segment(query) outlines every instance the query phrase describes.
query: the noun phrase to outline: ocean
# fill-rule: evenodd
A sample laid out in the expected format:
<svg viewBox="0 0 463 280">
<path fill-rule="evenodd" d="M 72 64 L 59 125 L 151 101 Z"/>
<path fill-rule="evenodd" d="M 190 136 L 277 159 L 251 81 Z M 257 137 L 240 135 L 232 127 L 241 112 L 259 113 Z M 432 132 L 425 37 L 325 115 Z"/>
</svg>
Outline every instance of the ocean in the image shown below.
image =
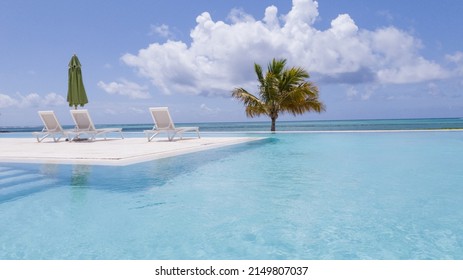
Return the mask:
<svg viewBox="0 0 463 280">
<path fill-rule="evenodd" d="M 298 121 L 277 121 L 277 131 L 355 131 L 380 130 L 421 130 L 444 129 L 463 129 L 463 118 L 427 118 L 425 119 L 389 119 L 367 120 L 320 120 Z M 191 123 L 177 123 L 176 126 L 199 126 L 202 132 L 268 132 L 270 129 L 270 121 L 264 121 L 256 122 L 254 121 L 246 122 L 213 122 Z M 96 126 L 105 127 L 122 127 L 124 132 L 140 132 L 146 129 L 151 129 L 153 124 L 116 124 L 108 125 L 102 124 Z M 39 131 L 43 128 L 40 126 L 20 126 L 16 127 L 0 127 L 0 132 L 6 133 L 25 132 Z M 73 127 L 71 126 L 64 126 L 65 130 Z"/>
</svg>

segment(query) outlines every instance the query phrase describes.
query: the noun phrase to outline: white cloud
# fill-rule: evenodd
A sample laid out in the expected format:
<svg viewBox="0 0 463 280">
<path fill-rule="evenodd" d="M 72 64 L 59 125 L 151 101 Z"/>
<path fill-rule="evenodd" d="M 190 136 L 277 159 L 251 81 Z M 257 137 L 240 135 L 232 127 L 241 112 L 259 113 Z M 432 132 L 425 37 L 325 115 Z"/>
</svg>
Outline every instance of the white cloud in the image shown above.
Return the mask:
<svg viewBox="0 0 463 280">
<path fill-rule="evenodd" d="M 371 30 L 361 29 L 349 15 L 344 13 L 332 20 L 330 28 L 323 30 L 315 29 L 314 24 L 319 15 L 317 1 L 309 0 L 293 0 L 292 8 L 288 14 L 279 16 L 277 7 L 271 6 L 266 9 L 262 20 L 258 20 L 241 10 L 232 10 L 228 18 L 230 22 L 214 21 L 207 11 L 196 17 L 196 25 L 190 34 L 191 44 L 180 41 L 169 40 L 164 43 L 154 43 L 145 48 L 139 50 L 137 54 L 126 54 L 121 58 L 123 62 L 137 70 L 140 75 L 147 78 L 166 94 L 180 93 L 187 94 L 222 95 L 229 96 L 232 89 L 238 86 L 248 88 L 255 85 L 255 75 L 253 71 L 253 63 L 267 64 L 272 58 L 287 58 L 289 65 L 302 66 L 325 82 L 348 83 L 366 83 L 398 84 L 424 82 L 447 77 L 450 73 L 438 64 L 423 57 L 419 54 L 422 44 L 419 40 L 408 33 L 393 27 Z"/>
<path fill-rule="evenodd" d="M 154 34 L 167 38 L 172 36 L 173 35 L 171 31 L 170 30 L 168 25 L 163 24 L 161 25 L 151 25 L 151 30 L 150 34 L 152 35 Z"/>
<path fill-rule="evenodd" d="M 393 67 L 378 70 L 377 74 L 380 81 L 384 83 L 398 84 L 402 84 L 411 83 L 443 78 L 449 76 L 449 73 L 443 70 L 442 67 L 434 63 L 428 61 L 423 58 L 419 57 L 414 59 L 407 64 L 407 63 Z"/>
<path fill-rule="evenodd" d="M 106 92 L 110 94 L 116 94 L 124 96 L 127 96 L 132 99 L 147 99 L 151 97 L 148 91 L 148 87 L 139 85 L 136 83 L 125 80 L 121 80 L 121 82 L 114 82 L 106 83 L 100 80 L 97 85 Z"/>
<path fill-rule="evenodd" d="M 359 99 L 363 101 L 369 100 L 377 88 L 376 89 L 376 86 L 369 85 L 365 85 L 361 91 L 359 91 L 356 87 L 352 86 L 351 86 L 347 89 L 346 93 L 348 100 L 355 100 Z"/>
<path fill-rule="evenodd" d="M 11 107 L 17 104 L 17 100 L 14 99 L 8 95 L 2 94 L 0 94 L 0 108 L 4 108 Z"/>
<path fill-rule="evenodd" d="M 272 29 L 276 29 L 280 27 L 280 24 L 278 18 L 278 11 L 277 7 L 273 6 L 269 6 L 271 7 L 267 7 L 265 11 L 265 15 L 263 21 L 268 28 L 274 30 Z"/>
<path fill-rule="evenodd" d="M 19 103 L 20 105 L 20 107 L 39 107 L 41 103 L 45 103 L 45 101 L 36 93 L 31 93 L 25 96 L 19 95 L 20 99 Z"/>
<path fill-rule="evenodd" d="M 62 96 L 55 93 L 50 93 L 46 95 L 44 99 L 45 105 L 54 106 L 58 106 L 62 105 L 67 104 L 67 103 L 66 99 Z"/>
<path fill-rule="evenodd" d="M 254 18 L 250 15 L 245 13 L 242 9 L 231 9 L 233 10 L 229 13 L 228 18 L 232 23 L 249 22 L 255 22 Z"/>
<path fill-rule="evenodd" d="M 0 94 L 0 108 L 14 107 L 23 108 L 33 107 L 56 106 L 67 104 L 65 98 L 55 93 L 49 93 L 43 97 L 36 93 L 31 93 L 25 96 L 18 93 L 15 98 L 5 94 Z"/>
<path fill-rule="evenodd" d="M 310 25 L 314 23 L 319 16 L 318 7 L 318 2 L 311 0 L 293 0 L 292 4 L 292 10 L 284 17 L 286 22 L 290 25 L 297 25 L 301 26 Z"/>
<path fill-rule="evenodd" d="M 455 67 L 455 71 L 456 75 L 463 75 L 463 52 L 457 52 L 452 55 L 446 55 L 446 60 L 454 64 L 456 68 Z"/>
<path fill-rule="evenodd" d="M 373 87 L 371 86 L 367 86 L 364 91 L 361 97 L 362 100 L 365 101 L 370 99 L 373 94 L 375 90 L 375 89 L 374 85 Z"/>
<path fill-rule="evenodd" d="M 459 63 L 463 62 L 463 52 L 456 52 L 455 54 L 451 55 L 446 55 L 446 59 L 451 62 L 459 64 L 457 63 Z"/>
<path fill-rule="evenodd" d="M 427 85 L 427 90 L 430 95 L 435 96 L 439 95 L 441 94 L 440 89 L 438 85 L 432 82 Z"/>
</svg>

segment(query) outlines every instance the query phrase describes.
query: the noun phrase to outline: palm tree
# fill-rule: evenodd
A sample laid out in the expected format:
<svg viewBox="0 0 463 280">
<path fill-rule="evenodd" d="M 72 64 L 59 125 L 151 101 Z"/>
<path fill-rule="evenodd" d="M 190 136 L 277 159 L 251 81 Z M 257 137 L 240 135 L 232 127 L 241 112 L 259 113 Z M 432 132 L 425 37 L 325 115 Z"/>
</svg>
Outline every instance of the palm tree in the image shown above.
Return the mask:
<svg viewBox="0 0 463 280">
<path fill-rule="evenodd" d="M 274 132 L 276 121 L 280 113 L 290 113 L 294 115 L 300 115 L 306 112 L 314 111 L 319 113 L 325 110 L 325 105 L 319 100 L 318 87 L 311 82 L 305 80 L 310 77 L 307 71 L 299 67 L 286 68 L 286 59 L 274 59 L 269 63 L 267 72 L 264 76 L 261 65 L 254 64 L 255 71 L 257 75 L 259 83 L 259 98 L 242 88 L 235 88 L 232 93 L 232 96 L 242 101 L 246 107 L 246 115 L 251 118 L 256 116 L 265 115 L 271 117 L 271 131 Z"/>
</svg>

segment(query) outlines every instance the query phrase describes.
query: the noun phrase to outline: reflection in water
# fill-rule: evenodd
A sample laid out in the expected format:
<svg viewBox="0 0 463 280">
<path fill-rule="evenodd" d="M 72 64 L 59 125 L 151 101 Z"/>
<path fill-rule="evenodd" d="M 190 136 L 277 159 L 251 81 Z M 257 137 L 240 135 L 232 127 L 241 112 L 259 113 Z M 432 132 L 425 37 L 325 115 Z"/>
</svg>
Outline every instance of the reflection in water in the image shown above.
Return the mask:
<svg viewBox="0 0 463 280">
<path fill-rule="evenodd" d="M 88 182 L 91 171 L 91 165 L 73 165 L 72 170 L 70 181 L 71 191 L 71 196 L 73 201 L 79 204 L 86 201 L 86 197 L 89 186 Z"/>
<path fill-rule="evenodd" d="M 40 166 L 40 173 L 45 175 L 48 176 L 55 178 L 59 175 L 59 169 L 57 164 L 44 164 Z"/>
<path fill-rule="evenodd" d="M 246 153 L 251 149 L 260 148 L 264 144 L 274 143 L 275 139 L 267 138 L 267 139 L 229 147 L 215 149 L 196 153 L 188 154 L 125 166 L 82 165 L 42 164 L 32 164 L 28 165 L 20 164 L 1 164 L 6 169 L 21 170 L 30 174 L 29 178 L 38 175 L 32 179 L 37 181 L 38 187 L 24 189 L 24 191 L 5 196 L 0 196 L 0 202 L 25 196 L 32 193 L 44 191 L 54 188 L 64 187 L 69 188 L 71 196 L 78 201 L 84 201 L 90 189 L 117 192 L 136 192 L 143 191 L 156 187 L 163 187 L 178 176 L 182 176 L 193 172 L 202 166 L 215 161 L 221 161 L 241 153 Z M 22 186 L 26 183 L 33 184 L 28 181 L 21 181 L 18 185 Z"/>
<path fill-rule="evenodd" d="M 88 186 L 88 182 L 89 176 L 91 172 L 91 166 L 89 165 L 74 165 L 72 171 L 71 180 L 70 185 L 74 187 L 84 187 Z"/>
<path fill-rule="evenodd" d="M 202 166 L 212 162 L 225 160 L 229 157 L 233 157 L 240 153 L 246 153 L 248 150 L 262 147 L 263 143 L 273 142 L 275 140 L 268 139 L 260 141 L 251 142 L 241 145 L 204 151 L 198 153 L 188 154 L 141 163 L 128 166 L 94 166 L 90 178 L 91 187 L 116 192 L 134 192 L 146 190 L 155 187 L 162 187 L 177 177 L 193 172 Z"/>
</svg>

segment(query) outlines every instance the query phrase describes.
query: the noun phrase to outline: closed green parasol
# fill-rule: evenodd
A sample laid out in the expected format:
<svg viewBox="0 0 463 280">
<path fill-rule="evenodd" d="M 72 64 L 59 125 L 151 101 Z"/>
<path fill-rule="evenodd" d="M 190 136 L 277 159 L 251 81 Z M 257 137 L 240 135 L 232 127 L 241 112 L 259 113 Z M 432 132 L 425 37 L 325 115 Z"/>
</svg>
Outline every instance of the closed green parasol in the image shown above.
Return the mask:
<svg viewBox="0 0 463 280">
<path fill-rule="evenodd" d="M 67 100 L 71 108 L 73 105 L 76 110 L 78 105 L 83 106 L 88 103 L 86 92 L 84 87 L 83 82 L 81 70 L 81 65 L 77 56 L 74 54 L 71 59 L 69 63 L 68 78 L 68 91 Z"/>
</svg>

